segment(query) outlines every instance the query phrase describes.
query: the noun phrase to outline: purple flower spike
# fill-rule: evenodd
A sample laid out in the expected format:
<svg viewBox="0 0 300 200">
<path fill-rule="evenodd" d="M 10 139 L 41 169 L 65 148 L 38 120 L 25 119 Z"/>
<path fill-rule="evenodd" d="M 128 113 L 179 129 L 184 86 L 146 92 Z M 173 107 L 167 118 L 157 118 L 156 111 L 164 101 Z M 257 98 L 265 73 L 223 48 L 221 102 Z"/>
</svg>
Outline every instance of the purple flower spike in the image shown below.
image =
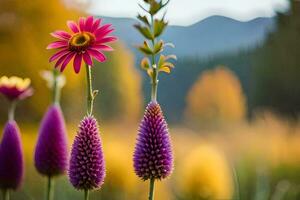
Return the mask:
<svg viewBox="0 0 300 200">
<path fill-rule="evenodd" d="M 60 106 L 56 105 L 53 105 L 49 107 L 42 121 L 39 133 L 39 135 L 35 151 L 35 166 L 38 172 L 44 175 L 49 176 L 53 176 L 60 175 L 66 172 L 68 164 L 68 156 L 67 137 L 65 125 L 65 122 Z"/>
<path fill-rule="evenodd" d="M 16 122 L 11 120 L 7 122 L 4 130 L 3 135 L 2 141 L 0 145 L 0 188 L 5 189 L 11 189 L 15 190 L 20 187 L 23 179 L 24 168 L 23 157 L 23 153 L 21 143 L 20 131 Z"/>
<path fill-rule="evenodd" d="M 161 109 L 158 103 L 154 102 L 150 102 L 147 107 L 142 122 L 141 122 L 134 154 L 134 166 L 135 172 L 138 176 L 144 180 L 153 179 L 161 179 L 165 178 L 171 174 L 173 169 L 173 157 L 170 137 L 168 132 L 168 128 Z"/>
<path fill-rule="evenodd" d="M 71 184 L 77 189 L 88 190 L 97 189 L 101 187 L 104 181 L 105 175 L 105 163 L 102 148 L 101 138 L 100 137 L 97 120 L 93 116 L 89 116 L 84 118 L 81 122 L 79 126 L 79 130 L 75 139 L 72 149 L 70 162 L 69 177 Z"/>
</svg>

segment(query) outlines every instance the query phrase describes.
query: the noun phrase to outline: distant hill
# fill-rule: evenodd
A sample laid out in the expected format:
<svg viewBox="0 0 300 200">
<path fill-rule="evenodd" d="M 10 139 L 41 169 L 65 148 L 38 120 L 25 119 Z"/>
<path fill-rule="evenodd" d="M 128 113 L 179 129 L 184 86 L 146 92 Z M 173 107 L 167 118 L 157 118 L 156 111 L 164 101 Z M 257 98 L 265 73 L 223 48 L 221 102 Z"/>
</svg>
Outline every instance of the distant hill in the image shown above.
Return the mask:
<svg viewBox="0 0 300 200">
<path fill-rule="evenodd" d="M 229 18 L 221 16 L 211 16 L 193 25 L 185 27 L 181 26 L 169 26 L 162 38 L 167 42 L 171 41 L 177 47 L 171 51 L 179 56 L 210 56 L 231 51 L 236 51 L 240 49 L 245 49 L 254 47 L 260 44 L 265 38 L 268 32 L 272 31 L 275 25 L 274 18 L 259 18 L 246 22 L 242 22 Z M 113 23 L 116 30 L 115 34 L 131 48 L 135 45 L 140 43 L 142 40 L 141 36 L 131 26 L 137 22 L 133 19 L 123 18 L 111 18 L 105 17 L 104 20 L 109 23 Z"/>
<path fill-rule="evenodd" d="M 275 18 L 259 18 L 246 22 L 241 22 L 230 18 L 219 16 L 212 16 L 201 21 L 193 25 L 185 27 L 179 26 L 169 26 L 162 38 L 166 41 L 174 43 L 176 47 L 171 53 L 175 53 L 178 57 L 175 68 L 171 76 L 162 74 L 160 77 L 160 83 L 158 92 L 159 100 L 164 109 L 165 114 L 170 123 L 177 122 L 183 119 L 186 97 L 187 93 L 199 76 L 204 70 L 211 69 L 218 65 L 223 65 L 227 66 L 234 71 L 241 81 L 245 93 L 248 98 L 248 105 L 251 109 L 252 96 L 250 91 L 253 86 L 251 75 L 252 71 L 253 56 L 258 46 L 263 45 L 270 31 L 275 30 Z M 104 18 L 106 23 L 113 23 L 116 30 L 115 34 L 130 47 L 135 54 L 137 62 L 142 57 L 141 53 L 136 50 L 134 46 L 141 43 L 143 39 L 131 26 L 137 22 L 133 19 L 115 18 Z M 150 89 L 149 80 L 145 78 L 143 87 L 146 100 L 149 100 Z"/>
</svg>

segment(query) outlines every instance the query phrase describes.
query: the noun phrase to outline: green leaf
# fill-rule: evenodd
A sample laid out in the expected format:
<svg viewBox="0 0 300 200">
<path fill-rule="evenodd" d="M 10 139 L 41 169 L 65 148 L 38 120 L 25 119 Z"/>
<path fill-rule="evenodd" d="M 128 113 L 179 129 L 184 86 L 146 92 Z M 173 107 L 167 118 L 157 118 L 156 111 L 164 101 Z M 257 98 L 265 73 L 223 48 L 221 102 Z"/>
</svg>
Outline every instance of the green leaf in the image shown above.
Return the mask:
<svg viewBox="0 0 300 200">
<path fill-rule="evenodd" d="M 148 58 L 146 57 L 142 59 L 141 64 L 142 69 L 147 70 L 150 68 L 150 62 Z"/>
<path fill-rule="evenodd" d="M 158 68 L 162 68 L 161 67 L 164 63 L 166 59 L 167 58 L 163 55 L 160 55 L 160 57 L 158 63 Z"/>
<path fill-rule="evenodd" d="M 149 27 L 142 26 L 139 24 L 133 26 L 146 38 L 152 40 L 153 38 L 153 36 Z"/>
<path fill-rule="evenodd" d="M 162 51 L 163 50 L 164 42 L 161 40 L 154 45 L 153 53 L 156 54 Z"/>
<path fill-rule="evenodd" d="M 153 70 L 154 69 L 150 68 L 147 70 L 147 74 L 151 77 L 153 76 Z"/>
<path fill-rule="evenodd" d="M 173 63 L 167 62 L 166 62 L 161 66 L 162 68 L 165 67 L 174 68 L 175 67 Z"/>
<path fill-rule="evenodd" d="M 152 15 L 155 15 L 162 7 L 162 2 L 159 3 L 154 0 L 150 0 L 149 2 L 150 6 L 150 11 L 148 12 Z"/>
<path fill-rule="evenodd" d="M 165 29 L 168 23 L 164 22 L 164 19 L 160 20 L 157 20 L 157 18 L 154 22 L 154 37 L 157 37 L 161 35 Z"/>
<path fill-rule="evenodd" d="M 167 56 L 161 55 L 158 62 L 158 70 L 166 73 L 170 73 L 171 72 L 171 68 L 174 68 L 175 67 L 173 63 L 169 62 L 167 62 L 167 60 L 172 59 L 176 59 L 176 56 L 174 55 L 169 55 Z"/>
<path fill-rule="evenodd" d="M 147 17 L 144 15 L 145 16 L 141 16 L 140 13 L 137 17 L 137 18 L 148 26 L 150 26 L 150 24 Z"/>
<path fill-rule="evenodd" d="M 159 69 L 159 71 L 164 72 L 170 74 L 171 72 L 170 68 L 168 67 L 163 67 Z"/>
<path fill-rule="evenodd" d="M 153 55 L 153 51 L 152 50 L 146 41 L 144 41 L 143 45 L 138 47 L 138 49 L 142 52 L 147 55 Z"/>
</svg>

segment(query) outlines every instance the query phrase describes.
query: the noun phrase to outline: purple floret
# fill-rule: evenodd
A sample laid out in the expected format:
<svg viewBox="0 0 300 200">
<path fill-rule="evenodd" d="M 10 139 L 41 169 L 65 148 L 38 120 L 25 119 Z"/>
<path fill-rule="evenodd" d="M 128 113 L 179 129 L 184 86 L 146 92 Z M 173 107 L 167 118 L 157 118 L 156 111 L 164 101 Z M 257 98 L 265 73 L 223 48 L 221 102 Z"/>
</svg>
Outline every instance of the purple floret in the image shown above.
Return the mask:
<svg viewBox="0 0 300 200">
<path fill-rule="evenodd" d="M 165 178 L 171 174 L 173 169 L 173 158 L 171 142 L 166 121 L 165 120 L 161 109 L 158 103 L 154 102 L 150 102 L 147 107 L 145 112 L 144 117 L 140 125 L 138 136 L 133 159 L 135 172 L 138 176 L 144 180 L 153 179 L 161 179 Z"/>
<path fill-rule="evenodd" d="M 5 189 L 10 189 L 17 190 L 21 185 L 23 178 L 24 169 L 23 156 L 20 133 L 18 126 L 16 122 L 10 119 L 6 124 L 3 134 L 2 141 L 0 145 L 0 188 Z"/>
<path fill-rule="evenodd" d="M 66 172 L 68 164 L 68 155 L 67 136 L 66 131 L 65 122 L 60 106 L 56 105 L 53 105 L 49 107 L 42 121 L 40 129 L 37 143 L 35 151 L 35 166 L 38 172 L 46 176 L 55 176 L 60 175 Z"/>
<path fill-rule="evenodd" d="M 69 179 L 72 184 L 76 189 L 87 190 L 99 189 L 102 185 L 106 174 L 105 169 L 105 163 L 103 154 L 102 145 L 97 122 L 93 116 L 89 116 L 84 118 L 81 122 L 79 126 L 79 130 L 76 137 L 72 147 L 70 163 L 69 174 Z"/>
</svg>

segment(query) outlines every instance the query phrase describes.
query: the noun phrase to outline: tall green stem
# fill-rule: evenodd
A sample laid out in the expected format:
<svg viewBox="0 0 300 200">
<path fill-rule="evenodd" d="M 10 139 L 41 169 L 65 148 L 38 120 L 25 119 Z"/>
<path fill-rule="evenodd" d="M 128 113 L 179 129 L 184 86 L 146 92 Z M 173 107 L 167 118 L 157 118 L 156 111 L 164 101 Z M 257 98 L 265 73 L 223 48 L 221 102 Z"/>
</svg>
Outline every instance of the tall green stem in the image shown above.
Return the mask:
<svg viewBox="0 0 300 200">
<path fill-rule="evenodd" d="M 155 184 L 155 179 L 153 178 L 151 178 L 150 181 L 149 196 L 149 200 L 154 200 L 154 196 Z"/>
<path fill-rule="evenodd" d="M 156 102 L 157 100 L 157 88 L 158 84 L 157 75 L 158 77 L 157 69 L 155 68 L 153 68 L 153 75 L 151 84 L 152 84 L 151 99 L 152 101 Z"/>
<path fill-rule="evenodd" d="M 52 177 L 50 176 L 48 176 L 47 189 L 47 193 L 46 200 L 53 200 L 54 193 L 53 189 L 54 181 Z"/>
<path fill-rule="evenodd" d="M 151 83 L 152 84 L 151 99 L 152 101 L 156 102 L 157 100 L 157 94 L 158 78 L 158 72 L 156 67 L 156 63 L 155 54 L 152 54 L 151 61 L 152 59 L 152 67 L 153 71 Z M 153 24 L 154 22 L 154 18 L 152 14 L 151 17 L 151 24 L 153 32 L 154 35 L 154 28 Z M 155 40 L 154 37 L 151 41 L 152 43 L 153 48 L 155 45 Z"/>
<path fill-rule="evenodd" d="M 15 112 L 17 101 L 12 101 L 9 109 L 8 116 L 9 120 L 14 120 Z"/>
<path fill-rule="evenodd" d="M 92 76 L 91 67 L 88 65 L 86 65 L 87 84 L 87 112 L 88 116 L 91 116 L 93 111 L 93 107 L 94 97 L 92 85 Z"/>
<path fill-rule="evenodd" d="M 84 194 L 84 200 L 89 200 L 89 190 L 85 189 Z"/>
<path fill-rule="evenodd" d="M 8 189 L 3 189 L 3 200 L 10 200 L 10 193 Z"/>
<path fill-rule="evenodd" d="M 55 104 L 59 104 L 60 98 L 60 89 L 58 85 L 58 77 L 59 73 L 57 69 L 53 69 L 53 89 L 52 87 L 53 93 L 53 103 Z"/>
</svg>

